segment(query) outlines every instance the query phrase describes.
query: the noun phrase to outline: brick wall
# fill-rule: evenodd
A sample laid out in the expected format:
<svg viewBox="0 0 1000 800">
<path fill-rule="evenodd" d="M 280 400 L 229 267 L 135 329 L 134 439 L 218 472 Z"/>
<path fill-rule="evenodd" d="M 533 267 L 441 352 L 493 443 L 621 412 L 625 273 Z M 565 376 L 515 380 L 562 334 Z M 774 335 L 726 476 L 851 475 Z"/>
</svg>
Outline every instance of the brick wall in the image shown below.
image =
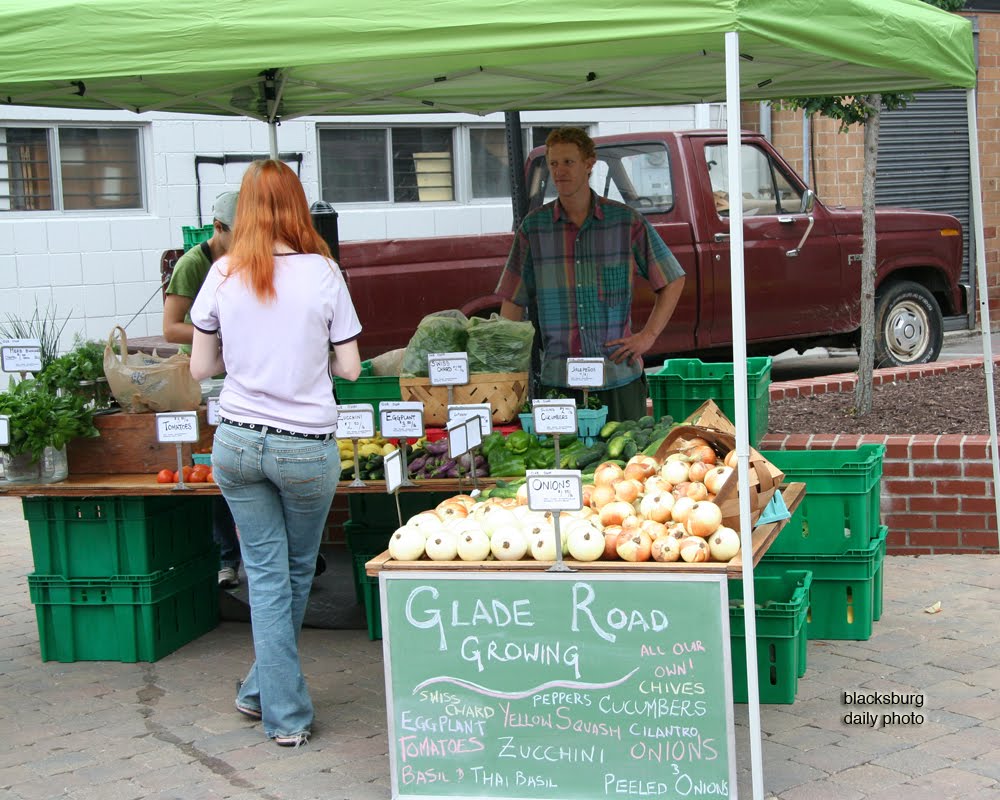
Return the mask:
<svg viewBox="0 0 1000 800">
<path fill-rule="evenodd" d="M 769 434 L 761 440 L 760 449 L 818 450 L 854 449 L 864 444 L 886 444 L 881 489 L 881 522 L 889 527 L 888 550 L 889 554 L 998 553 L 998 540 L 995 492 L 988 436 L 944 435 L 921 435 Z M 856 375 L 844 374 L 770 385 L 770 400 L 834 391 L 853 391 Z M 966 359 L 907 368 L 877 370 L 874 383 L 878 384 L 959 369 L 982 368 L 982 359 Z M 994 363 L 1000 365 L 1000 355 Z"/>
</svg>

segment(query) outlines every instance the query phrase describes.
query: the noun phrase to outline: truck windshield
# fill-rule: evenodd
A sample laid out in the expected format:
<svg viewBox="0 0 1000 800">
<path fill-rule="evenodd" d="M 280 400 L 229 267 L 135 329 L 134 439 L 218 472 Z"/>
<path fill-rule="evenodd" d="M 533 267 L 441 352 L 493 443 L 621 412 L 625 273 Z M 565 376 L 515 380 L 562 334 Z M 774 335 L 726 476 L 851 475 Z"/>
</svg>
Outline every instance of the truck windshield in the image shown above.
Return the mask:
<svg viewBox="0 0 1000 800">
<path fill-rule="evenodd" d="M 595 192 L 609 199 L 624 203 L 645 213 L 663 213 L 672 209 L 674 196 L 669 155 L 663 144 L 651 142 L 647 143 L 626 143 L 603 145 L 597 147 L 597 161 L 591 175 L 590 185 Z M 535 208 L 556 198 L 556 189 L 549 179 L 547 164 L 543 156 L 535 159 L 532 165 L 529 183 L 530 207 Z"/>
</svg>

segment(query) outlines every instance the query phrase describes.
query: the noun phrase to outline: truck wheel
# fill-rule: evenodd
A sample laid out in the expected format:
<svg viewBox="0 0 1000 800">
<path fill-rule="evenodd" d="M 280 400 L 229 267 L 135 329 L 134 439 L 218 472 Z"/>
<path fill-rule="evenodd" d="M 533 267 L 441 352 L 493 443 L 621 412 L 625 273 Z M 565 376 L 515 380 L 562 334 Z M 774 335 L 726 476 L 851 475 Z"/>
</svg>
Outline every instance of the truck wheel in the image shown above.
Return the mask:
<svg viewBox="0 0 1000 800">
<path fill-rule="evenodd" d="M 933 296 L 925 287 L 910 281 L 901 281 L 887 286 L 876 295 L 875 318 L 876 341 L 875 346 L 875 367 L 905 366 L 935 361 L 939 356 L 943 341 L 943 318 L 939 305 Z"/>
</svg>

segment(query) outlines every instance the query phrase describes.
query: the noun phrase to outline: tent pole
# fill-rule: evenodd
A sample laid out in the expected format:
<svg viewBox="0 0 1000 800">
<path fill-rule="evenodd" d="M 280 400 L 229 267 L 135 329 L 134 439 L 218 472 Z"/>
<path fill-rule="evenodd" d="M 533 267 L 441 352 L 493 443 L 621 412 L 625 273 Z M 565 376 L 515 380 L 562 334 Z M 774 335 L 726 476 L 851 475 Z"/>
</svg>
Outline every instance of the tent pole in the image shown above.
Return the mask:
<svg viewBox="0 0 1000 800">
<path fill-rule="evenodd" d="M 278 160 L 277 124 L 275 120 L 273 120 L 268 121 L 269 147 L 269 157 L 274 160 Z"/>
<path fill-rule="evenodd" d="M 739 52 L 739 37 L 737 32 L 726 32 L 725 37 L 728 172 L 730 207 L 730 255 L 734 392 L 739 510 L 742 562 L 747 684 L 753 799 L 764 799 L 757 652 L 753 559 L 746 555 L 752 553 L 752 530 L 750 514 L 747 363 L 746 349 L 744 233 L 743 229 L 740 85 Z"/>
<path fill-rule="evenodd" d="M 983 362 L 987 394 L 987 403 L 990 427 L 990 447 L 993 475 L 993 488 L 996 516 L 996 529 L 1000 536 L 1000 455 L 997 448 L 998 438 L 991 333 L 983 224 L 982 189 L 980 169 L 975 89 L 970 87 L 967 91 L 967 101 L 972 197 L 972 233 L 975 237 L 977 286 L 983 347 Z"/>
</svg>

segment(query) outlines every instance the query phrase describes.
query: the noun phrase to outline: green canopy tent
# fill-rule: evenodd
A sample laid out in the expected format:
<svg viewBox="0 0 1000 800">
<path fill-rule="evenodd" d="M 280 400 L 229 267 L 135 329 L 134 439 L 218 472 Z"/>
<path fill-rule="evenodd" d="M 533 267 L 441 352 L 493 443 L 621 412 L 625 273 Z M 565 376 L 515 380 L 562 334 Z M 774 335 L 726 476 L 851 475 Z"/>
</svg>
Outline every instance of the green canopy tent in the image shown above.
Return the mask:
<svg viewBox="0 0 1000 800">
<path fill-rule="evenodd" d="M 8 0 L 0 10 L 0 104 L 244 115 L 272 123 L 272 153 L 276 152 L 274 123 L 305 115 L 465 112 L 477 114 L 517 110 L 683 104 L 725 100 L 728 104 L 730 195 L 740 196 L 739 101 L 795 96 L 963 88 L 968 89 L 978 285 L 991 416 L 995 485 L 999 485 L 982 217 L 973 92 L 976 76 L 970 23 L 917 0 L 443 0 L 241 0 L 141 2 L 127 0 Z M 736 203 L 730 220 L 737 442 L 742 477 L 741 526 L 746 548 L 750 534 L 746 479 L 748 456 L 742 210 Z M 756 676 L 755 618 L 748 612 L 746 628 L 754 797 L 763 797 Z M 744 561 L 745 605 L 754 609 L 752 563 Z"/>
</svg>

